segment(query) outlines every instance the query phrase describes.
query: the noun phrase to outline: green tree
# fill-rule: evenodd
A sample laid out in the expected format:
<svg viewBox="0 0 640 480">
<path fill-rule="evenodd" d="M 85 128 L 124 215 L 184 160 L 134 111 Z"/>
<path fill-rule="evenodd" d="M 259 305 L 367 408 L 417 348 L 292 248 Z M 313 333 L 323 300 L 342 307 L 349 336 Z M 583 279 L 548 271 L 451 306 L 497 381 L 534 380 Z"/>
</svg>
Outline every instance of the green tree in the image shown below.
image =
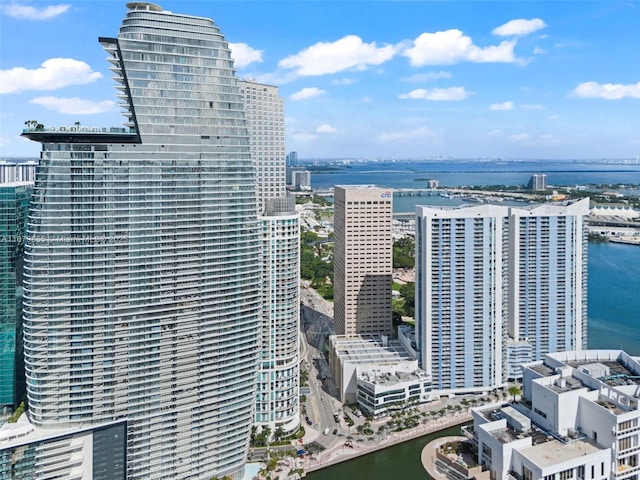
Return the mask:
<svg viewBox="0 0 640 480">
<path fill-rule="evenodd" d="M 522 393 L 521 389 L 518 385 L 514 384 L 509 386 L 508 390 L 507 390 L 509 394 L 513 395 L 513 401 L 515 404 L 516 400 L 516 396 L 521 394 Z"/>
<path fill-rule="evenodd" d="M 415 244 L 412 238 L 406 237 L 394 242 L 393 249 L 393 268 L 413 268 L 415 265 Z"/>
</svg>

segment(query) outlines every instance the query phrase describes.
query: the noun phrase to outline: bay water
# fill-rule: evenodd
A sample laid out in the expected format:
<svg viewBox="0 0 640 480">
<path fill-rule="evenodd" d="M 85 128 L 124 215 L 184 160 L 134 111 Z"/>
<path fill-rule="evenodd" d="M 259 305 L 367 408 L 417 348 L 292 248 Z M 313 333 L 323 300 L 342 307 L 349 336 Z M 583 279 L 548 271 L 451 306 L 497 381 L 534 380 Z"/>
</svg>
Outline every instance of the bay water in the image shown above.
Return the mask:
<svg viewBox="0 0 640 480">
<path fill-rule="evenodd" d="M 469 164 L 438 164 L 431 162 L 425 166 L 409 165 L 416 171 L 404 172 L 395 165 L 367 164 L 327 174 L 312 173 L 312 188 L 326 188 L 342 184 L 372 184 L 392 188 L 425 188 L 424 183 L 414 181 L 418 176 L 439 179 L 442 186 L 485 185 L 513 185 L 526 184 L 531 173 L 548 173 L 550 184 L 559 185 L 604 184 L 640 184 L 640 165 L 578 164 L 570 162 L 554 164 L 554 169 L 545 168 L 549 164 L 515 164 L 507 168 L 503 165 Z M 588 249 L 588 349 L 623 349 L 632 355 L 640 356 L 640 246 L 609 243 L 590 243 Z M 351 479 L 386 480 L 391 478 L 418 479 L 428 478 L 420 462 L 421 449 L 431 440 L 442 436 L 459 434 L 459 428 L 453 428 L 423 437 L 309 474 L 309 480 Z M 416 204 L 429 204 L 448 205 L 449 199 L 437 197 L 394 197 L 394 209 L 397 213 L 413 211 Z M 403 173 L 389 173 L 393 168 Z"/>
</svg>

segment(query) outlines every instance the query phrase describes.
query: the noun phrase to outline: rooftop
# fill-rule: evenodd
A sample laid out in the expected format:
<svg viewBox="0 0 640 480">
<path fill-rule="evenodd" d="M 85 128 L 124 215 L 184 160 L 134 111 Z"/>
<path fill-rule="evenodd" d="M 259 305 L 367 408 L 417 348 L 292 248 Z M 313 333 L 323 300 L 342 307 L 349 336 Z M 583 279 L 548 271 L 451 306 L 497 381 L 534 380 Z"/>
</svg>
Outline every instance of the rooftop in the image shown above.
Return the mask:
<svg viewBox="0 0 640 480">
<path fill-rule="evenodd" d="M 396 340 L 390 340 L 378 335 L 352 335 L 348 336 L 332 336 L 332 341 L 335 348 L 336 355 L 344 362 L 349 362 L 357 364 L 385 364 L 392 365 L 404 361 L 410 361 L 414 360 L 406 350 L 402 343 Z"/>
<path fill-rule="evenodd" d="M 533 446 L 520 449 L 519 452 L 535 464 L 543 468 L 563 463 L 570 460 L 601 451 L 602 450 L 590 443 L 580 440 L 569 443 L 562 443 L 554 439 L 543 443 L 535 444 Z"/>
<path fill-rule="evenodd" d="M 119 127 L 92 127 L 73 125 L 75 126 L 45 127 L 39 125 L 35 127 L 23 129 L 22 136 L 34 141 L 45 143 L 106 143 L 137 144 L 141 143 L 140 135 L 136 130 Z"/>
</svg>

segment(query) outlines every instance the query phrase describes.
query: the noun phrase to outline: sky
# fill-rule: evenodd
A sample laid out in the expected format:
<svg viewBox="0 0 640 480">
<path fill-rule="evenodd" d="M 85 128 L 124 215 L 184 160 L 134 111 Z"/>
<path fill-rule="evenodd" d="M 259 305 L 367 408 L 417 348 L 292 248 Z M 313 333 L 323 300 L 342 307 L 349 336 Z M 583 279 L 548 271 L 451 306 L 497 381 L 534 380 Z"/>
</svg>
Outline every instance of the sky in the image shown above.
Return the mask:
<svg viewBox="0 0 640 480">
<path fill-rule="evenodd" d="M 299 158 L 431 158 L 636 159 L 640 152 L 640 2 L 608 0 L 572 1 L 419 1 L 321 1 L 167 0 L 156 2 L 165 9 L 178 13 L 213 18 L 230 44 L 238 76 L 278 86 L 285 103 L 287 151 L 297 151 Z M 125 121 L 117 105 L 115 85 L 98 36 L 115 37 L 126 12 L 126 1 L 104 0 L 56 1 L 0 0 L 0 157 L 38 157 L 41 145 L 19 137 L 26 121 L 36 120 L 46 126 L 71 125 L 78 121 L 87 126 L 121 126 Z"/>
</svg>

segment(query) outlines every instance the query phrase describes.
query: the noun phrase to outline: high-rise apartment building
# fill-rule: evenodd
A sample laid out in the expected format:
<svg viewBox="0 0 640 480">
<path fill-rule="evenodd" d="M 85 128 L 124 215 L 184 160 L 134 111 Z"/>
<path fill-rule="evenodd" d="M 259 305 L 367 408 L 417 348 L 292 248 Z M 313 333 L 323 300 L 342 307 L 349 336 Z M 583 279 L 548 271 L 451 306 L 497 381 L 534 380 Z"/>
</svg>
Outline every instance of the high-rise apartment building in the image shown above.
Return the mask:
<svg viewBox="0 0 640 480">
<path fill-rule="evenodd" d="M 211 19 L 172 13 L 146 1 L 130 3 L 117 38 L 102 38 L 127 121 L 127 129 L 35 129 L 22 134 L 44 145 L 27 230 L 24 314 L 25 355 L 30 422 L 41 428 L 85 426 L 127 419 L 127 479 L 242 477 L 254 411 L 261 303 L 260 237 L 255 194 L 255 172 L 252 162 L 243 102 L 227 42 Z"/>
<path fill-rule="evenodd" d="M 495 206 L 480 206 L 454 209 L 418 206 L 416 225 L 416 341 L 422 368 L 432 374 L 433 388 L 440 391 L 469 392 L 502 386 L 507 378 L 503 374 L 505 325 L 507 308 L 504 286 L 507 264 L 505 244 L 508 232 L 506 209 Z"/>
<path fill-rule="evenodd" d="M 255 423 L 274 432 L 279 428 L 289 432 L 299 427 L 299 277 L 300 273 L 299 254 L 299 219 L 295 209 L 295 198 L 287 195 L 285 181 L 285 149 L 284 104 L 277 87 L 246 80 L 239 83 L 244 100 L 250 139 L 252 158 L 256 167 L 259 216 L 262 234 L 262 322 L 255 418 Z"/>
<path fill-rule="evenodd" d="M 529 189 L 536 190 L 547 190 L 547 174 L 533 174 L 530 179 L 528 186 Z"/>
<path fill-rule="evenodd" d="M 0 184 L 19 182 L 35 182 L 35 172 L 37 163 L 34 161 L 28 161 L 20 163 L 16 163 L 3 161 L 0 164 Z"/>
<path fill-rule="evenodd" d="M 489 205 L 470 207 L 417 207 L 416 238 L 416 339 L 422 367 L 433 375 L 434 389 L 459 392 L 499 387 L 509 378 L 521 378 L 521 363 L 541 359 L 545 353 L 586 349 L 587 318 L 586 301 L 586 256 L 587 238 L 584 223 L 589 203 L 585 200 L 563 205 L 540 205 L 523 208 Z"/>
<path fill-rule="evenodd" d="M 24 240 L 29 204 L 32 192 L 33 184 L 29 182 L 0 184 L 0 411 L 11 410 L 17 406 L 24 394 L 24 367 L 22 345 L 23 256 L 24 252 Z"/>
<path fill-rule="evenodd" d="M 586 199 L 566 205 L 545 204 L 527 208 L 509 208 L 510 233 L 509 238 L 509 299 L 508 332 L 510 339 L 507 350 L 509 358 L 516 358 L 511 362 L 512 378 L 520 378 L 519 366 L 523 360 L 527 362 L 541 360 L 546 353 L 566 351 L 579 351 L 587 348 L 587 251 L 588 241 L 584 218 L 589 212 L 589 200 Z M 531 353 L 529 358 L 518 355 L 518 351 Z"/>
<path fill-rule="evenodd" d="M 299 291 L 300 267 L 300 236 L 299 217 L 295 210 L 295 199 L 290 196 L 267 200 L 267 209 L 260 220 L 262 226 L 263 240 L 262 260 L 263 266 L 263 299 L 262 322 L 255 421 L 257 425 L 270 428 L 271 432 L 276 432 L 280 426 L 286 433 L 294 430 L 300 425 L 299 382 L 299 352 L 300 348 L 299 327 L 300 298 Z"/>
<path fill-rule="evenodd" d="M 238 81 L 245 106 L 247 121 L 251 136 L 251 152 L 256 170 L 256 191 L 258 202 L 258 209 L 260 213 L 264 210 L 266 199 L 284 196 L 286 188 L 286 183 L 284 107 L 284 99 L 279 96 L 278 87 L 259 83 L 251 80 Z"/>
<path fill-rule="evenodd" d="M 343 335 L 373 333 L 392 334 L 392 301 L 393 206 L 393 194 L 391 190 L 368 185 L 334 186 L 334 313 L 336 334 Z"/>
</svg>

